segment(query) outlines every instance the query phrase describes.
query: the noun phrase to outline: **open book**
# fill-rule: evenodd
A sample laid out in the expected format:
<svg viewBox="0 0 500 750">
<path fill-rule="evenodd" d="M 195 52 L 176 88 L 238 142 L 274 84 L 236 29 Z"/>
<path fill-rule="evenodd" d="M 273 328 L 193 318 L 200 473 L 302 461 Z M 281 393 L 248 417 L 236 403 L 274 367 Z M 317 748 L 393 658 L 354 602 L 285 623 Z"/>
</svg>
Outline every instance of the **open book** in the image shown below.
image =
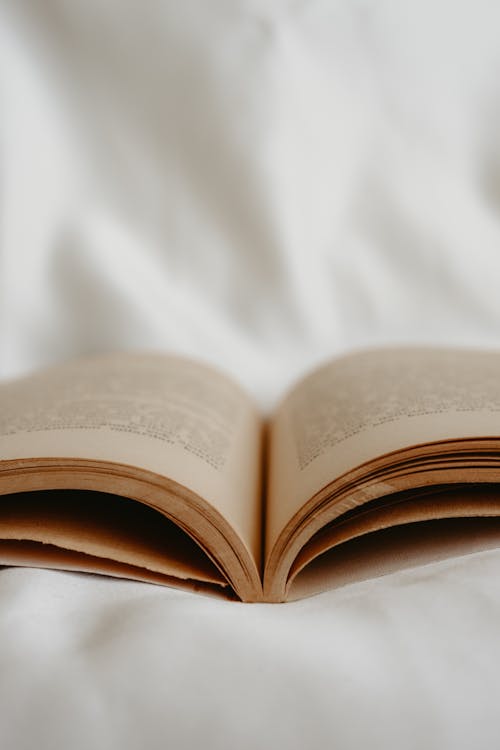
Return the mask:
<svg viewBox="0 0 500 750">
<path fill-rule="evenodd" d="M 232 380 L 206 366 L 177 357 L 145 354 L 116 354 L 73 362 L 0 385 L 0 564 L 37 566 L 86 571 L 221 592 L 248 601 L 284 601 L 317 592 L 346 581 L 453 554 L 500 545 L 500 491 L 500 365 L 500 354 L 488 352 L 408 348 L 362 352 L 340 358 L 313 372 L 291 390 L 268 420 L 262 417 L 251 400 Z"/>
</svg>

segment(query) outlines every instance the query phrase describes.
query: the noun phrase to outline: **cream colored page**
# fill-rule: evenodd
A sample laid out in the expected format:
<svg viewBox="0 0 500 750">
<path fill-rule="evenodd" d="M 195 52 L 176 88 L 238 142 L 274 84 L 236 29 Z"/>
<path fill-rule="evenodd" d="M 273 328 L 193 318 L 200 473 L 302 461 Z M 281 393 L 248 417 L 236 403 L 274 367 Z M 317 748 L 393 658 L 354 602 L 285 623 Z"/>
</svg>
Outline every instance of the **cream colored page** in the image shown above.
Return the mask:
<svg viewBox="0 0 500 750">
<path fill-rule="evenodd" d="M 500 436 L 500 353 L 468 350 L 403 349 L 367 351 L 338 359 L 314 372 L 293 389 L 277 410 L 272 429 L 266 548 L 268 555 L 282 528 L 310 498 L 327 484 L 347 471 L 389 452 L 421 443 L 467 437 Z"/>
<path fill-rule="evenodd" d="M 161 474 L 180 483 L 209 501 L 232 525 L 257 559 L 260 553 L 260 421 L 252 402 L 235 384 L 211 368 L 179 358 L 159 355 L 116 354 L 74 362 L 57 367 L 34 376 L 0 385 L 0 460 L 36 457 L 72 457 L 124 463 Z"/>
</svg>

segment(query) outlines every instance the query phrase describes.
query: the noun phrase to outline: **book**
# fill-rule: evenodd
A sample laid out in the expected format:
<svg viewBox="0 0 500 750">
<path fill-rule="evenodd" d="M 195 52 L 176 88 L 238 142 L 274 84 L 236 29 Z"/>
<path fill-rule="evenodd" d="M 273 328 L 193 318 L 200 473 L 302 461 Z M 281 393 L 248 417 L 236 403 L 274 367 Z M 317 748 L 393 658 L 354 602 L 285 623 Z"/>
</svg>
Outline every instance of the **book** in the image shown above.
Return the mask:
<svg viewBox="0 0 500 750">
<path fill-rule="evenodd" d="M 280 602 L 300 598 L 346 582 L 462 552 L 500 546 L 500 353 L 484 351 L 428 348 L 401 348 L 357 352 L 325 363 L 293 386 L 270 415 L 264 416 L 240 386 L 210 366 L 176 356 L 138 353 L 116 353 L 73 361 L 0 385 L 0 565 L 36 566 L 99 573 L 212 592 L 250 602 Z"/>
</svg>

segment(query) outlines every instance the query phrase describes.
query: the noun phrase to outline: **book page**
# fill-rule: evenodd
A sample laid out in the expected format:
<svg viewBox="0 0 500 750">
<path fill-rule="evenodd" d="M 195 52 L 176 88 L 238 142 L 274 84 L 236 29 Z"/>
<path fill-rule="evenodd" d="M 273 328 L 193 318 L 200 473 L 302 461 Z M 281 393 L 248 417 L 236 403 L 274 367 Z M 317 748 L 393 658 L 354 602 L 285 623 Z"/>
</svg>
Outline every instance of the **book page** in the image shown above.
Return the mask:
<svg viewBox="0 0 500 750">
<path fill-rule="evenodd" d="M 209 367 L 176 357 L 150 354 L 114 354 L 72 362 L 0 386 L 0 460 L 52 457 L 85 459 L 125 464 L 164 476 L 186 487 L 209 502 L 232 526 L 257 562 L 260 556 L 261 532 L 261 508 L 260 466 L 261 432 L 260 418 L 248 396 L 232 381 Z"/>
<path fill-rule="evenodd" d="M 303 569 L 291 584 L 287 601 L 291 601 L 354 583 L 358 583 L 402 571 L 467 555 L 482 553 L 488 550 L 498 550 L 500 543 L 500 518 L 446 518 L 437 520 L 397 526 L 372 533 L 330 550 Z"/>
<path fill-rule="evenodd" d="M 141 503 L 122 497 L 94 491 L 69 490 L 50 490 L 37 492 L 16 493 L 2 496 L 0 504 L 0 565 L 10 564 L 9 556 L 15 548 L 19 552 L 30 550 L 27 562 L 33 561 L 33 553 L 38 552 L 38 564 L 48 564 L 44 557 L 48 545 L 52 546 L 51 566 L 59 549 L 59 556 L 66 560 L 69 553 L 84 555 L 83 561 L 87 569 L 92 560 L 100 560 L 101 573 L 113 572 L 117 565 L 134 567 L 134 578 L 158 581 L 162 576 L 220 585 L 227 583 L 222 575 L 196 543 L 174 523 L 156 511 Z"/>
<path fill-rule="evenodd" d="M 305 503 L 325 486 L 346 472 L 393 451 L 424 443 L 465 438 L 496 437 L 500 435 L 500 354 L 495 352 L 414 348 L 403 348 L 395 350 L 366 351 L 341 358 L 316 370 L 293 389 L 278 408 L 271 429 L 271 467 L 268 496 L 266 556 L 287 523 Z"/>
</svg>

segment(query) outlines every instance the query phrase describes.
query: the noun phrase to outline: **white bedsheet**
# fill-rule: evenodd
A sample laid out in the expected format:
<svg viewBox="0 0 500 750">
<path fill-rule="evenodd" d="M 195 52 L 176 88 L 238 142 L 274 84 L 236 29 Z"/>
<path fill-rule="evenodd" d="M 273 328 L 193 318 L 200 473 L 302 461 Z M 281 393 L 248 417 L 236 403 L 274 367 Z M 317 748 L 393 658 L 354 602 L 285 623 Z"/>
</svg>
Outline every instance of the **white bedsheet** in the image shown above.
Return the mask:
<svg viewBox="0 0 500 750">
<path fill-rule="evenodd" d="M 500 7 L 492 3 L 324 1 L 84 2 L 3 0 L 0 4 L 0 375 L 6 378 L 73 355 L 114 348 L 170 349 L 211 361 L 231 372 L 268 408 L 293 379 L 326 356 L 366 344 L 422 342 L 498 345 L 500 326 L 500 89 Z M 11 569 L 0 572 L 0 746 L 4 748 L 253 748 L 257 747 L 320 748 L 489 748 L 499 743 L 500 551 L 492 550 L 353 585 L 291 605 L 239 605 L 152 586 L 46 571 Z"/>
</svg>

